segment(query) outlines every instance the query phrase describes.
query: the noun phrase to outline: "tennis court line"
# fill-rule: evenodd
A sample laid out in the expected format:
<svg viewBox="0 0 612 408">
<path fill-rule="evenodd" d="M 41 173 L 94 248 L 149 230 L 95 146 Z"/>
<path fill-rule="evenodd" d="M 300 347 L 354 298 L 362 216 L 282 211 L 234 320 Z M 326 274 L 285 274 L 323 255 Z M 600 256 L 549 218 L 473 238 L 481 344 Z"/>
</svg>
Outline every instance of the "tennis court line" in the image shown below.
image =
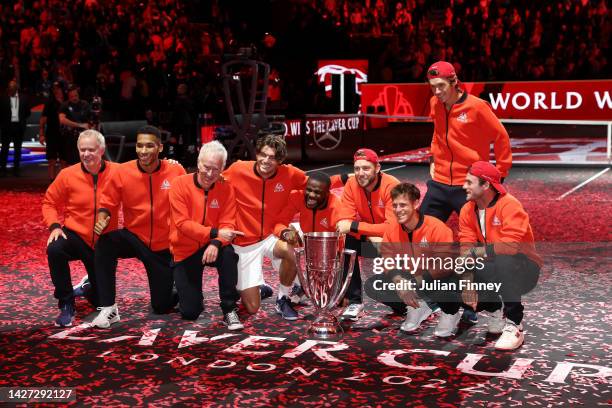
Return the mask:
<svg viewBox="0 0 612 408">
<path fill-rule="evenodd" d="M 343 164 L 337 164 L 339 165 L 334 165 L 320 168 L 308 170 L 304 172 L 307 173 L 311 172 L 324 170 L 334 168 L 343 166 Z"/>
<path fill-rule="evenodd" d="M 586 180 L 573 188 L 560 196 L 555 200 L 561 200 L 565 198 L 567 196 L 571 194 L 602 175 L 611 169 L 608 167 L 603 170 Z"/>
<path fill-rule="evenodd" d="M 387 172 L 398 169 L 406 167 L 406 165 L 401 165 L 399 166 L 392 167 L 381 171 L 383 172 Z"/>
</svg>

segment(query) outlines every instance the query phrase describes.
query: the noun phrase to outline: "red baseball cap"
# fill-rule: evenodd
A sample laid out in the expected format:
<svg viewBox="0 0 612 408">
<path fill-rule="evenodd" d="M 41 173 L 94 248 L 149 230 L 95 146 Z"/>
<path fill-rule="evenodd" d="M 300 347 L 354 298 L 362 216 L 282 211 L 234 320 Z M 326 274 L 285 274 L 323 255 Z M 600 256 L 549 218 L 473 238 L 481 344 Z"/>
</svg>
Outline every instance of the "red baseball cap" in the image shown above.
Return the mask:
<svg viewBox="0 0 612 408">
<path fill-rule="evenodd" d="M 497 168 L 492 164 L 488 162 L 482 161 L 476 161 L 470 168 L 469 173 L 474 176 L 478 177 L 488 182 L 502 195 L 507 193 L 507 191 L 501 182 L 501 174 Z"/>
<path fill-rule="evenodd" d="M 442 79 L 450 78 L 456 76 L 456 72 L 454 67 L 451 63 L 444 61 L 438 61 L 433 64 L 428 68 L 427 73 L 427 78 L 428 80 L 436 78 L 444 78 Z"/>
<path fill-rule="evenodd" d="M 361 160 L 366 160 L 371 162 L 375 164 L 378 164 L 379 160 L 377 153 L 370 149 L 364 148 L 360 148 L 355 152 L 354 157 L 354 161 Z"/>
</svg>

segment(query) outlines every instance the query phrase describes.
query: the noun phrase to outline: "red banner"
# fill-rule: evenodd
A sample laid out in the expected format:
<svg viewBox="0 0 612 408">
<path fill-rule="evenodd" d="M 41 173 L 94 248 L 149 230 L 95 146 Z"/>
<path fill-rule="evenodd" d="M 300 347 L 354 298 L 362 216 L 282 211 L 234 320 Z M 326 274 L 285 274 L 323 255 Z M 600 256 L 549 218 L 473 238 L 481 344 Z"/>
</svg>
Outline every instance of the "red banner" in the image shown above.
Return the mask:
<svg viewBox="0 0 612 408">
<path fill-rule="evenodd" d="M 591 81 L 568 81 L 463 83 L 468 92 L 489 102 L 499 118 L 510 119 L 584 120 L 612 120 L 612 80 L 595 80 Z M 424 83 L 415 84 L 363 84 L 361 88 L 362 94 L 362 112 L 392 115 L 429 116 L 429 100 L 432 94 L 428 85 Z"/>
</svg>

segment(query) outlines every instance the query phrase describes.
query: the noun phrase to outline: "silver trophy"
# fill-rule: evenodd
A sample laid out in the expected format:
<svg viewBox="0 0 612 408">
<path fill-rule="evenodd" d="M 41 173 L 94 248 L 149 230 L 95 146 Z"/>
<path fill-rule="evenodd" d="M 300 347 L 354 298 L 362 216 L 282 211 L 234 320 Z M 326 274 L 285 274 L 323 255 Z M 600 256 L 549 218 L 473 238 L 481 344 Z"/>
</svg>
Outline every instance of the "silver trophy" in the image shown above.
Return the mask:
<svg viewBox="0 0 612 408">
<path fill-rule="evenodd" d="M 356 254 L 354 250 L 344 249 L 344 243 L 345 235 L 334 232 L 313 232 L 304 234 L 304 248 L 295 248 L 299 280 L 306 295 L 312 302 L 316 309 L 315 316 L 308 330 L 308 334 L 316 337 L 328 339 L 342 336 L 342 328 L 332 310 L 344 296 L 348 288 L 352 275 Z M 349 264 L 347 276 L 343 279 L 344 266 L 347 256 Z"/>
</svg>

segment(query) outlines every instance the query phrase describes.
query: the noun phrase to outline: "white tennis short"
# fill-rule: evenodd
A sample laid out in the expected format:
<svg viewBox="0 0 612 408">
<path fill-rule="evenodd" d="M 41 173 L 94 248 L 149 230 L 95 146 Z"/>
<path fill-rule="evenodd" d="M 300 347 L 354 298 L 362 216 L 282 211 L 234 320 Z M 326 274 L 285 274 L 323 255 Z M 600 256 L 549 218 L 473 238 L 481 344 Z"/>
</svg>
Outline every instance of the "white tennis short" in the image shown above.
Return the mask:
<svg viewBox="0 0 612 408">
<path fill-rule="evenodd" d="M 238 275 L 237 290 L 241 291 L 249 288 L 258 286 L 264 283 L 262 264 L 265 256 L 270 259 L 273 267 L 278 272 L 282 259 L 274 256 L 273 250 L 279 238 L 272 234 L 262 241 L 246 246 L 232 245 L 239 257 L 238 266 Z"/>
</svg>

